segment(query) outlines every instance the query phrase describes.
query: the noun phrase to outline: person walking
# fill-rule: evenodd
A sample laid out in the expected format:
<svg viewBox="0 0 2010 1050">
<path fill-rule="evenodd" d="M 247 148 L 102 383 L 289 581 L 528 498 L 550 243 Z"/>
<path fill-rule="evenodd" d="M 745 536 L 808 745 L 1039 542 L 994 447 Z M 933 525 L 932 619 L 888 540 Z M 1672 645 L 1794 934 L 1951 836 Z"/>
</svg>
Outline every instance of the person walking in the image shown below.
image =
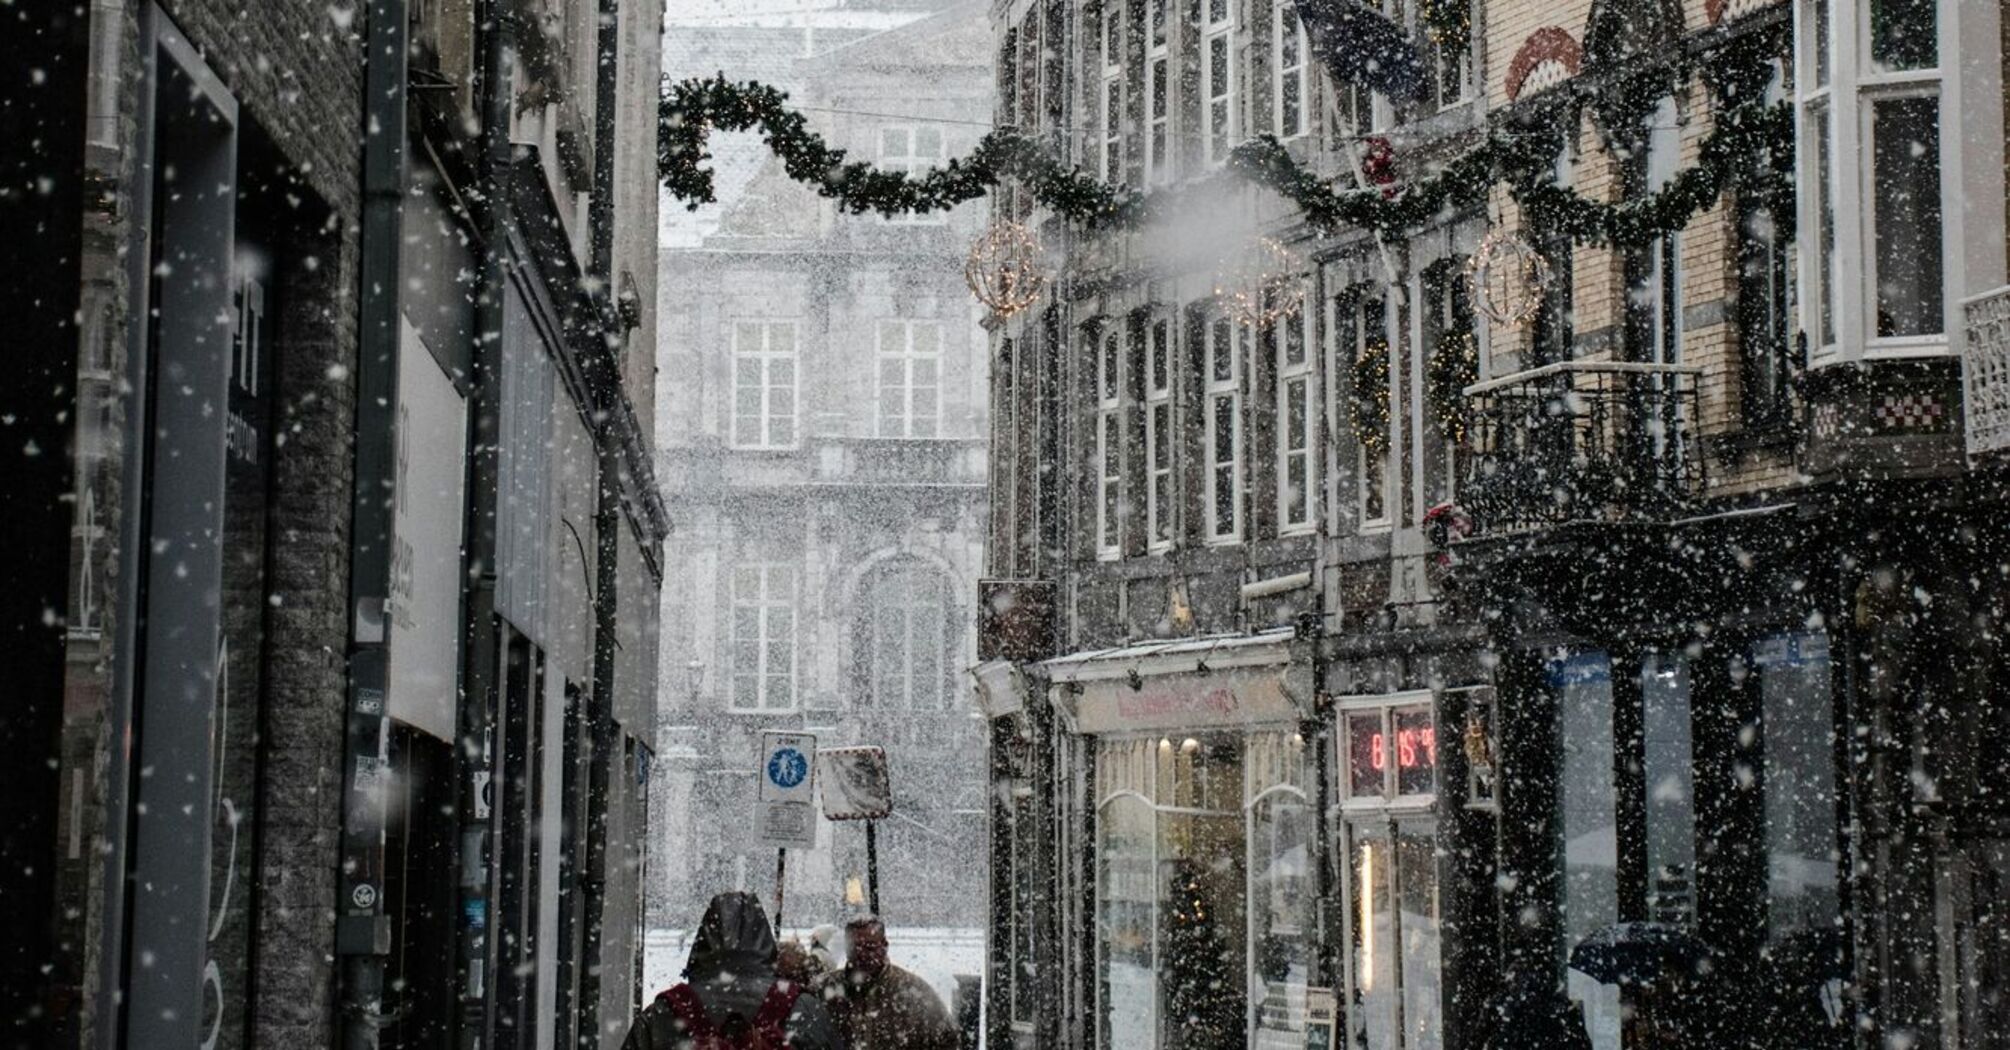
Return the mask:
<svg viewBox="0 0 2010 1050">
<path fill-rule="evenodd" d="M 622 1050 L 843 1050 L 846 1045 L 820 998 L 777 972 L 777 945 L 769 922 L 757 897 L 741 891 L 715 895 L 703 916 L 683 974 L 684 981 L 661 993 L 633 1022 Z"/>
<path fill-rule="evenodd" d="M 852 1050 L 957 1050 L 959 1036 L 944 1004 L 924 979 L 890 962 L 886 930 L 877 917 L 867 916 L 850 921 L 846 928 L 848 947 L 846 966 L 826 979 L 824 993 Z"/>
</svg>

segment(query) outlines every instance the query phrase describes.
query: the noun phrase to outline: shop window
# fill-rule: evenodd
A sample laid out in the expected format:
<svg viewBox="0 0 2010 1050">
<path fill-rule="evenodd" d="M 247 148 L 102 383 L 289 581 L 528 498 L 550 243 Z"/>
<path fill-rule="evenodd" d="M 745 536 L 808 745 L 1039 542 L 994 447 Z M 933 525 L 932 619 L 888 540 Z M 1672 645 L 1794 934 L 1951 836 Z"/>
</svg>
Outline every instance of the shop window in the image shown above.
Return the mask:
<svg viewBox="0 0 2010 1050">
<path fill-rule="evenodd" d="M 1596 931 L 1618 921 L 1618 873 L 1613 704 L 1609 662 L 1603 652 L 1587 652 L 1552 662 L 1547 675 L 1559 707 L 1558 738 L 1561 742 L 1558 787 L 1563 863 L 1562 909 L 1566 950 Z M 1567 994 L 1582 1005 L 1587 1032 L 1595 1050 L 1619 1050 L 1621 1034 L 1620 1000 L 1617 986 L 1602 984 L 1577 969 L 1567 970 Z"/>
<path fill-rule="evenodd" d="M 1011 983 L 1009 998 L 1012 1021 L 1029 1024 L 1034 1021 L 1037 986 L 1036 957 L 1034 953 L 1034 932 L 1037 922 L 1034 886 L 1034 851 L 1037 835 L 1033 797 L 1030 790 L 1012 797 L 1012 862 L 1010 923 L 1011 965 L 1008 972 Z"/>
<path fill-rule="evenodd" d="M 940 374 L 942 325 L 933 321 L 882 320 L 878 323 L 877 436 L 899 438 L 933 438 L 939 435 L 941 381 Z"/>
<path fill-rule="evenodd" d="M 1694 918 L 1695 834 L 1691 698 L 1688 660 L 1673 654 L 1649 654 L 1644 658 L 1642 673 L 1642 724 L 1648 888 L 1647 906 L 1651 919 L 1681 925 Z"/>
<path fill-rule="evenodd" d="M 733 408 L 733 446 L 755 449 L 783 449 L 796 447 L 797 363 L 796 325 L 792 322 L 742 320 L 733 324 L 734 397 Z"/>
<path fill-rule="evenodd" d="M 1344 698 L 1339 702 L 1348 794 L 1342 804 L 1346 943 L 1345 972 L 1350 1046 L 1379 1050 L 1438 1050 L 1443 1045 L 1438 850 L 1434 818 L 1437 754 L 1435 715 L 1428 692 L 1383 697 Z"/>
<path fill-rule="evenodd" d="M 1251 1046 L 1305 1046 L 1305 990 L 1316 983 L 1318 904 L 1314 860 L 1317 817 L 1306 790 L 1304 741 L 1298 734 L 1272 733 L 1251 735 L 1245 764 L 1248 792 L 1254 800 L 1248 805 L 1250 950 L 1249 987 L 1253 1033 Z"/>
<path fill-rule="evenodd" d="M 1208 320 L 1205 351 L 1206 371 L 1204 396 L 1206 464 L 1205 488 L 1206 538 L 1213 542 L 1232 542 L 1240 538 L 1242 525 L 1240 457 L 1242 442 L 1241 358 L 1244 329 L 1223 316 Z"/>
<path fill-rule="evenodd" d="M 1755 644 L 1751 657 L 1760 681 L 1768 880 L 1768 938 L 1775 945 L 1832 930 L 1840 917 L 1841 872 L 1837 825 L 1834 710 L 1827 636 L 1819 633 L 1783 633 Z"/>
<path fill-rule="evenodd" d="M 1173 462 L 1176 439 L 1173 418 L 1172 386 L 1175 354 L 1172 322 L 1169 316 L 1160 315 L 1151 317 L 1146 327 L 1144 379 L 1147 532 L 1151 549 L 1155 551 L 1170 549 L 1174 534 L 1174 479 Z"/>
</svg>

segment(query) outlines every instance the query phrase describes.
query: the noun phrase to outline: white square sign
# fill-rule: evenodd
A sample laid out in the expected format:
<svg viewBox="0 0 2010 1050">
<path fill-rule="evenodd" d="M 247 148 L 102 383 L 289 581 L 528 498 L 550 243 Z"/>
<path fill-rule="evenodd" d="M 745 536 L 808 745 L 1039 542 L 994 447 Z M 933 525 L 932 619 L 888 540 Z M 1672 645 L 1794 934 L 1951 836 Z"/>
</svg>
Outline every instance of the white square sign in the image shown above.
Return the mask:
<svg viewBox="0 0 2010 1050">
<path fill-rule="evenodd" d="M 815 738 L 812 734 L 764 732 L 757 770 L 758 787 L 755 820 L 761 842 L 781 847 L 812 848 L 816 845 L 816 814 L 814 802 L 814 774 Z"/>
</svg>

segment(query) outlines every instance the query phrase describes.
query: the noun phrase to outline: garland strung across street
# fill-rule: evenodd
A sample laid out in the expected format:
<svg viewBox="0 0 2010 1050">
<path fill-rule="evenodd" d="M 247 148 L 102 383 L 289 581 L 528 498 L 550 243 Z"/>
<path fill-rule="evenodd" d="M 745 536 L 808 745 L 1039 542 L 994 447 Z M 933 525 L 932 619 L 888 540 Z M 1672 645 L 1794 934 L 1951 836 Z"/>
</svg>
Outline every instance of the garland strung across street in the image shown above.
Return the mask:
<svg viewBox="0 0 2010 1050">
<path fill-rule="evenodd" d="M 967 156 L 921 173 L 879 170 L 827 144 L 777 88 L 755 82 L 735 83 L 718 77 L 666 84 L 659 106 L 659 173 L 665 188 L 692 207 L 716 200 L 706 141 L 711 130 L 759 131 L 788 174 L 853 213 L 920 214 L 944 210 L 978 198 L 1009 178 L 1062 217 L 1091 229 L 1135 227 L 1179 210 L 1180 202 L 1238 179 L 1266 186 L 1299 207 L 1309 224 L 1326 232 L 1354 226 L 1392 237 L 1427 222 L 1446 208 L 1478 203 L 1496 181 L 1504 181 L 1532 226 L 1607 248 L 1637 246 L 1681 228 L 1731 187 L 1768 201 L 1778 222 L 1792 215 L 1790 182 L 1783 171 L 1792 149 L 1791 108 L 1767 102 L 1758 90 L 1717 113 L 1717 122 L 1700 147 L 1698 161 L 1659 191 L 1616 203 L 1594 201 L 1549 180 L 1549 162 L 1562 142 L 1559 130 L 1492 124 L 1481 143 L 1391 196 L 1383 188 L 1345 189 L 1307 169 L 1271 135 L 1251 139 L 1232 150 L 1223 169 L 1188 187 L 1144 192 L 1109 185 L 1055 158 L 1043 141 L 1010 129 L 992 130 Z M 1711 62 L 1754 61 L 1746 50 L 1730 48 Z M 1560 108 L 1574 122 L 1576 109 Z"/>
</svg>

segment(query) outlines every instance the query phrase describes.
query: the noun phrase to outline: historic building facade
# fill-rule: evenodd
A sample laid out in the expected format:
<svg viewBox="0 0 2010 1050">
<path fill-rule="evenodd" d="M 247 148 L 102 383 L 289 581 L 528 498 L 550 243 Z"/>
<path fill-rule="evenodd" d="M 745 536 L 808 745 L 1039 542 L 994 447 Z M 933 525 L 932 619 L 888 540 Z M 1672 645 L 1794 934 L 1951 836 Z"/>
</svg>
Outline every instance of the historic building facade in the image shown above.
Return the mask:
<svg viewBox="0 0 2010 1050">
<path fill-rule="evenodd" d="M 1093 234 L 1060 221 L 1020 189 L 1001 193 L 993 219 L 1029 223 L 1057 258 L 1053 295 L 992 328 L 992 476 L 977 690 L 992 727 L 992 944 L 988 1033 L 997 1046 L 1298 1046 L 1330 1002 L 1338 1044 L 1377 1050 L 1555 1043 L 1554 1023 L 1581 1024 L 1598 1050 L 1753 1040 L 1766 1046 L 1988 1045 L 2003 1018 L 2006 853 L 1990 736 L 2005 714 L 1989 693 L 2000 672 L 2004 226 L 2002 34 L 1997 5 L 1619 0 L 1380 5 L 1417 57 L 1418 83 L 1403 101 L 1330 76 L 1292 4 L 1262 0 L 1022 0 L 992 5 L 1000 123 L 1035 133 L 1080 168 L 1134 189 L 1188 188 L 1181 207 L 1158 225 Z M 1314 228 L 1281 196 L 1217 174 L 1237 145 L 1268 134 L 1315 175 L 1400 197 L 1462 157 L 1513 136 L 1524 171 L 1391 232 Z M 1602 234 L 1521 207 L 1560 187 L 1596 203 L 1704 192 L 1679 229 L 1624 211 Z M 1239 316 L 1219 289 L 1259 234 L 1296 259 L 1267 293 L 1294 309 Z M 1618 980 L 1596 947 L 1631 922 L 1660 922 L 1665 964 Z M 1763 110 L 1774 138 L 1751 162 L 1777 179 L 1697 175 L 1745 119 Z M 1541 280 L 1488 282 L 1532 254 L 1545 260 Z"/>
<path fill-rule="evenodd" d="M 976 206 L 925 219 L 843 214 L 792 181 L 764 154 L 753 160 L 741 189 L 694 246 L 663 251 L 664 377 L 659 462 L 680 525 L 665 554 L 675 569 L 665 591 L 657 824 L 666 854 L 652 869 L 651 926 L 690 928 L 713 893 L 736 888 L 772 895 L 776 853 L 753 837 L 754 769 L 762 730 L 812 731 L 821 745 L 878 744 L 888 751 L 897 806 L 879 828 L 882 913 L 893 926 L 979 925 L 983 892 L 968 844 L 982 839 L 983 731 L 963 701 L 974 650 L 973 587 L 981 557 L 986 446 L 984 337 L 961 276 L 961 259 L 983 216 Z M 968 150 L 990 108 L 989 41 L 980 6 L 859 4 L 783 26 L 704 29 L 723 49 L 696 48 L 693 71 L 716 71 L 722 54 L 778 63 L 763 79 L 794 87 L 793 100 L 832 143 L 884 166 L 926 168 Z M 863 828 L 825 823 L 817 850 L 790 850 L 786 915 L 792 925 L 843 921 L 847 880 L 866 876 Z"/>
<path fill-rule="evenodd" d="M 37 350 L 8 364 L 0 389 L 43 392 L 33 409 L 35 464 L 9 487 L 34 515 L 10 515 L 8 635 L 25 640 L 5 724 L 5 988 L 0 1044 L 38 1047 L 617 1046 L 637 1000 L 644 793 L 654 718 L 654 620 L 667 518 L 652 475 L 656 93 L 662 5 L 654 0 L 278 5 L 104 1 L 24 5 L 0 63 L 53 74 L 7 137 L 10 170 L 39 172 L 50 190 L 26 227 L 7 226 L 8 271 L 42 283 L 9 289 L 8 324 Z M 10 224 L 28 199 L 8 195 Z"/>
</svg>

